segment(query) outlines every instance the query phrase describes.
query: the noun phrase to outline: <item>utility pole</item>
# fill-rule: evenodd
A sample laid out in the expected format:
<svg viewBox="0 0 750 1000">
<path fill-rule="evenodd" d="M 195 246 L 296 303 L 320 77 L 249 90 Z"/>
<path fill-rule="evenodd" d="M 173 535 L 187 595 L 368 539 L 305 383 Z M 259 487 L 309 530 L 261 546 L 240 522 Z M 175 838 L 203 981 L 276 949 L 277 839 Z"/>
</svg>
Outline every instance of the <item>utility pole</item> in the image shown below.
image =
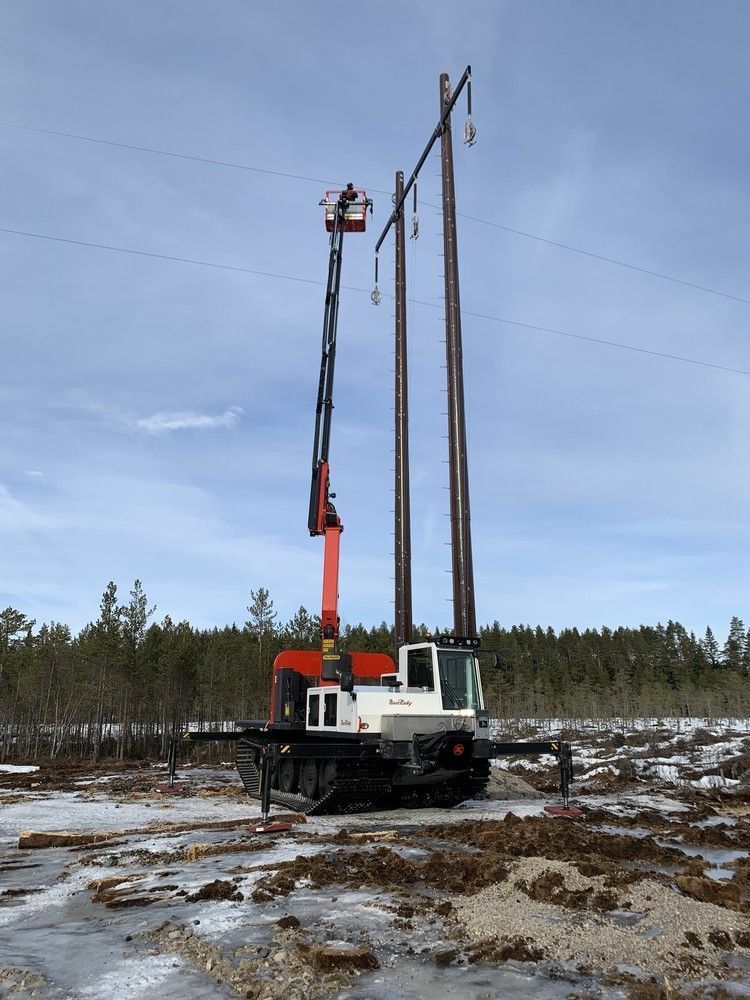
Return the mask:
<svg viewBox="0 0 750 1000">
<path fill-rule="evenodd" d="M 406 325 L 406 286 L 404 209 L 402 204 L 395 222 L 395 505 L 395 636 L 396 648 L 412 640 L 412 601 L 409 467 L 408 396 L 408 375 Z M 404 175 L 401 170 L 395 174 L 395 204 L 403 201 Z"/>
<path fill-rule="evenodd" d="M 445 112 L 452 104 L 452 94 L 448 74 L 440 75 L 440 109 L 443 126 L 441 137 L 441 167 L 442 185 L 446 343 L 451 535 L 454 618 L 455 635 L 476 636 L 476 618 L 471 537 L 463 373 L 462 344 L 454 179 L 451 120 Z"/>
<path fill-rule="evenodd" d="M 409 192 L 414 188 L 416 213 L 416 184 L 418 176 L 437 140 L 441 139 L 441 155 L 444 232 L 446 329 L 452 565 L 455 635 L 467 637 L 476 637 L 476 620 L 470 526 L 458 268 L 451 123 L 451 112 L 465 87 L 467 98 L 467 118 L 464 130 L 464 143 L 470 147 L 476 140 L 476 130 L 471 119 L 471 66 L 467 66 L 455 89 L 451 90 L 447 73 L 440 76 L 440 117 L 408 181 L 404 184 L 402 174 L 398 174 L 393 210 L 375 246 L 375 284 L 370 298 L 376 307 L 382 299 L 378 286 L 378 254 L 392 226 L 397 226 L 396 247 L 396 544 L 395 549 L 396 611 L 395 638 L 411 634 L 411 598 L 407 413 L 405 284 L 403 244 L 404 224 L 403 208 Z"/>
</svg>

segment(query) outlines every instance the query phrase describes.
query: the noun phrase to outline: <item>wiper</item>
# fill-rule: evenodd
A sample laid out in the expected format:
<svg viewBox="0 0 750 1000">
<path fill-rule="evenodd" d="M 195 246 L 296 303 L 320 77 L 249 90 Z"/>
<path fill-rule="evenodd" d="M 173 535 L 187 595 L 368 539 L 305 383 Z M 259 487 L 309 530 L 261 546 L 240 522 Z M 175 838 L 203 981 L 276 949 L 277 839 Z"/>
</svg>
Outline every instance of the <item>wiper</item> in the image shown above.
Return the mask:
<svg viewBox="0 0 750 1000">
<path fill-rule="evenodd" d="M 441 677 L 441 682 L 444 693 L 448 695 L 453 700 L 453 707 L 460 709 L 464 708 L 462 701 L 450 683 L 446 678 Z"/>
</svg>

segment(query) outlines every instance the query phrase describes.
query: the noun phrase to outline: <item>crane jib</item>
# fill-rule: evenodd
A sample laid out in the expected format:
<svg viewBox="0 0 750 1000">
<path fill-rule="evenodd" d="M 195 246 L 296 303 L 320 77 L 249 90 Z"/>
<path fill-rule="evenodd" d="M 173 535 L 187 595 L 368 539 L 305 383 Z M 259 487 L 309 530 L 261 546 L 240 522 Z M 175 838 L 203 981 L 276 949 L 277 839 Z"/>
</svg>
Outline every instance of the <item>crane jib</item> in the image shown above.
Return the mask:
<svg viewBox="0 0 750 1000">
<path fill-rule="evenodd" d="M 328 463 L 333 405 L 333 391 L 342 252 L 344 230 L 337 211 L 331 238 L 322 341 L 321 362 L 318 389 L 312 461 L 312 476 L 308 522 L 308 527 L 311 535 L 321 534 L 324 528 L 326 508 L 328 504 Z"/>
</svg>

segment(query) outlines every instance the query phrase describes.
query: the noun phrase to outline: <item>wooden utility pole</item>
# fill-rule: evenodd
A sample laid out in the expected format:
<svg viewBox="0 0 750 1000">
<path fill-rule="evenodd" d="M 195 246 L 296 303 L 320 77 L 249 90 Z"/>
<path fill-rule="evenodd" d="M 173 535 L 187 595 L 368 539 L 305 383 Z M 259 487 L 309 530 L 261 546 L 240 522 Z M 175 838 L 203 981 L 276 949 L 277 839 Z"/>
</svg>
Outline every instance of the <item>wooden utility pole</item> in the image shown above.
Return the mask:
<svg viewBox="0 0 750 1000">
<path fill-rule="evenodd" d="M 406 286 L 404 209 L 402 205 L 395 222 L 395 501 L 394 509 L 395 561 L 395 647 L 411 642 L 412 633 L 411 535 L 410 530 L 409 442 L 408 423 L 408 373 L 406 327 Z M 395 203 L 403 202 L 404 174 L 399 170 L 395 176 Z"/>
<path fill-rule="evenodd" d="M 452 94 L 448 74 L 440 75 L 440 108 L 443 125 L 441 137 L 441 167 L 442 185 L 446 343 L 451 537 L 454 619 L 454 629 L 456 636 L 476 636 L 476 618 L 471 537 L 463 373 L 461 322 L 451 119 L 444 111 L 452 105 Z"/>
<path fill-rule="evenodd" d="M 455 89 L 451 90 L 447 73 L 440 76 L 440 118 L 408 181 L 403 184 L 403 174 L 397 174 L 394 208 L 375 246 L 375 285 L 371 297 L 376 306 L 382 297 L 378 289 L 378 253 L 392 226 L 396 226 L 396 534 L 395 542 L 396 641 L 407 641 L 411 633 L 411 590 L 408 465 L 407 387 L 404 243 L 404 203 L 437 140 L 441 139 L 441 155 L 444 233 L 446 329 L 448 392 L 449 452 L 454 626 L 455 635 L 467 637 L 476 637 L 476 620 L 470 524 L 458 267 L 451 125 L 451 112 L 462 92 L 466 87 L 468 116 L 464 136 L 466 145 L 474 144 L 476 132 L 471 121 L 471 66 L 467 66 Z"/>
</svg>

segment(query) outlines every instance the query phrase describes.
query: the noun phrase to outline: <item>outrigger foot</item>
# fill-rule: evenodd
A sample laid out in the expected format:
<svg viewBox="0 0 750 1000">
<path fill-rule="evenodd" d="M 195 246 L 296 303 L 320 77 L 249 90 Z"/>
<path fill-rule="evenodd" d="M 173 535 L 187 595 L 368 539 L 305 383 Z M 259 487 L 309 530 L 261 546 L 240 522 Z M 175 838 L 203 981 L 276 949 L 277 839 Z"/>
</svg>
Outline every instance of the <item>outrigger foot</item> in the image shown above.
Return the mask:
<svg viewBox="0 0 750 1000">
<path fill-rule="evenodd" d="M 284 832 L 292 829 L 292 824 L 287 822 L 277 821 L 266 821 L 254 826 L 248 826 L 248 832 L 256 834 L 275 833 Z"/>
<path fill-rule="evenodd" d="M 571 818 L 581 817 L 583 814 L 582 810 L 574 806 L 544 805 L 544 811 L 552 815 Z"/>
</svg>

